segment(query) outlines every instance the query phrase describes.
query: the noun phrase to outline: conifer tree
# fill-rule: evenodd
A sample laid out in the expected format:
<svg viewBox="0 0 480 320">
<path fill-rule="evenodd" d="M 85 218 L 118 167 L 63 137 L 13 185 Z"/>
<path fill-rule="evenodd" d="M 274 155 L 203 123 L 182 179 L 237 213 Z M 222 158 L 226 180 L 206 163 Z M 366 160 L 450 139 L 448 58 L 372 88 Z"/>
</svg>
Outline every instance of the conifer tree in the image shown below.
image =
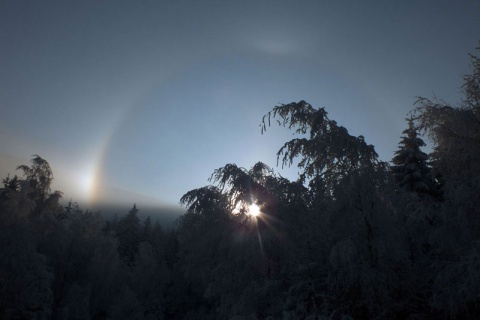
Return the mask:
<svg viewBox="0 0 480 320">
<path fill-rule="evenodd" d="M 417 130 L 414 124 L 414 119 L 411 117 L 407 119 L 408 123 L 408 128 L 403 131 L 404 136 L 402 136 L 399 144 L 399 148 L 395 153 L 395 155 L 392 161 L 394 165 L 391 169 L 399 186 L 404 188 L 409 191 L 414 191 L 420 193 L 427 193 L 432 191 L 432 183 L 429 177 L 430 169 L 427 163 L 429 156 L 420 149 L 425 145 L 424 141 L 420 138 L 418 136 Z"/>
<path fill-rule="evenodd" d="M 136 203 L 134 205 L 127 215 L 120 220 L 117 228 L 118 246 L 117 250 L 119 254 L 125 263 L 130 266 L 133 266 L 135 262 L 135 256 L 138 251 L 138 247 L 140 240 L 140 223 L 137 214 L 139 210 L 136 207 Z"/>
<path fill-rule="evenodd" d="M 152 241 L 152 224 L 150 216 L 148 216 L 145 220 L 143 224 L 142 232 L 141 236 L 141 240 L 144 241 L 151 243 Z"/>
</svg>

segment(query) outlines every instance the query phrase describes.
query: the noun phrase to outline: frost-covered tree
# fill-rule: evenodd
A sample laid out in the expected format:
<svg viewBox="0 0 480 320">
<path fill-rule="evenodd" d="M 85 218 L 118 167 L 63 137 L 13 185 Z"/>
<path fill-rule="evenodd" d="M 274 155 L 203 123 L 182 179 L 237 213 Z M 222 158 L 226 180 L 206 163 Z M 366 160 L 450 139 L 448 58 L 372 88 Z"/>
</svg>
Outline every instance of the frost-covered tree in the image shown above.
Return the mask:
<svg viewBox="0 0 480 320">
<path fill-rule="evenodd" d="M 327 285 L 329 295 L 327 297 L 332 304 L 330 312 L 335 311 L 345 313 L 356 319 L 366 318 L 371 319 L 393 318 L 395 314 L 402 311 L 408 307 L 408 301 L 398 301 L 398 295 L 403 294 L 407 297 L 411 295 L 405 282 L 408 278 L 409 265 L 405 263 L 407 255 L 407 249 L 401 216 L 396 213 L 393 207 L 394 183 L 384 178 L 388 175 L 387 168 L 374 170 L 366 168 L 344 179 L 334 192 L 335 200 L 328 209 L 329 215 L 327 223 L 327 245 L 329 249 Z"/>
<path fill-rule="evenodd" d="M 145 241 L 151 243 L 152 243 L 152 224 L 150 216 L 148 216 L 143 223 L 141 234 L 141 238 L 140 236 L 141 241 Z"/>
<path fill-rule="evenodd" d="M 30 200 L 31 213 L 37 215 L 45 211 L 56 211 L 60 210 L 59 201 L 61 197 L 61 192 L 57 191 L 51 193 L 51 184 L 53 180 L 53 173 L 48 162 L 44 159 L 37 155 L 34 155 L 30 166 L 26 165 L 20 165 L 17 169 L 23 171 L 24 179 L 20 181 L 20 191 L 26 196 L 25 198 Z"/>
<path fill-rule="evenodd" d="M 26 180 L 33 190 L 31 191 L 36 193 L 31 195 L 36 198 L 45 199 L 51 191 L 50 187 L 53 180 L 53 173 L 48 162 L 44 159 L 37 155 L 34 155 L 31 161 L 31 166 L 23 165 L 18 166 L 17 168 L 23 171 Z"/>
<path fill-rule="evenodd" d="M 152 245 L 146 241 L 142 241 L 139 245 L 135 265 L 132 271 L 132 283 L 131 287 L 135 293 L 142 306 L 143 313 L 146 319 L 163 319 L 166 306 L 165 297 L 165 292 L 167 285 L 170 280 L 170 276 L 164 259 L 159 259 Z"/>
<path fill-rule="evenodd" d="M 278 201 L 284 196 L 293 201 L 293 196 L 287 188 L 273 192 L 273 188 L 281 185 L 270 168 L 262 163 L 257 163 L 249 170 L 230 164 L 215 170 L 210 180 L 217 186 L 208 186 L 190 191 L 182 197 L 181 202 L 187 206 L 187 213 L 180 219 L 179 240 L 179 264 L 183 265 L 185 280 L 194 285 L 204 298 L 203 306 L 209 305 L 219 317 L 247 316 L 260 315 L 262 306 L 264 312 L 281 303 L 274 303 L 273 297 L 267 298 L 268 294 L 273 294 L 279 270 L 279 261 L 282 257 L 282 241 L 278 234 L 280 232 Z M 249 213 L 249 206 L 254 203 L 261 208 L 263 218 L 254 218 Z"/>
<path fill-rule="evenodd" d="M 3 179 L 4 188 L 0 188 L 0 214 L 3 215 L 3 218 L 15 219 L 20 216 L 27 216 L 30 212 L 30 202 L 24 200 L 20 192 L 20 181 L 18 177 L 14 175 L 14 179 L 9 177 Z"/>
<path fill-rule="evenodd" d="M 347 311 L 329 307 L 328 303 L 346 304 L 350 291 L 359 287 L 339 284 L 340 279 L 333 276 L 334 269 L 327 266 L 333 248 L 341 248 L 336 244 L 346 239 L 329 238 L 328 231 L 349 229 L 346 221 L 331 218 L 340 214 L 327 208 L 336 202 L 352 203 L 352 208 L 337 209 L 353 219 L 352 231 L 356 234 L 360 254 L 365 254 L 365 269 L 354 279 L 369 278 L 362 287 L 368 296 L 350 305 L 371 312 L 379 311 L 378 305 L 370 308 L 370 302 L 377 296 L 391 291 L 367 287 L 376 283 L 374 276 L 388 274 L 388 262 L 402 260 L 397 256 L 382 260 L 378 255 L 389 250 L 382 247 L 383 238 L 375 235 L 388 220 L 393 230 L 395 225 L 386 208 L 391 205 L 386 196 L 385 184 L 389 181 L 385 165 L 379 161 L 373 147 L 366 144 L 363 138 L 349 135 L 347 130 L 328 118 L 324 109 L 315 110 L 307 102 L 302 102 L 278 106 L 263 118 L 263 132 L 273 117 L 282 118 L 280 124 L 295 129 L 297 134 L 307 136 L 287 142 L 277 154 L 283 165 L 290 165 L 299 159 L 300 179 L 294 183 L 276 174 L 265 164 L 257 163 L 249 170 L 230 164 L 215 170 L 210 179 L 215 185 L 193 190 L 184 195 L 181 202 L 187 206 L 187 213 L 181 218 L 179 259 L 178 264 L 185 267 L 195 265 L 195 269 L 185 268 L 186 281 L 192 281 L 192 273 L 202 285 L 197 287 L 208 304 L 222 317 L 279 317 L 308 318 L 336 312 L 347 316 Z M 254 219 L 248 212 L 249 206 L 254 203 L 260 206 L 261 215 Z M 331 297 L 345 295 L 345 300 L 335 300 Z M 364 183 L 371 187 L 362 189 Z M 396 232 L 388 232 L 394 238 Z M 333 293 L 328 298 L 328 289 Z M 352 277 L 342 273 L 341 277 Z"/>
<path fill-rule="evenodd" d="M 19 190 L 19 182 L 20 184 L 19 178 L 15 175 L 12 179 L 8 176 L 2 180 L 3 186 L 4 184 L 3 188 L 0 188 L 0 197 L 1 201 L 6 200 L 10 197 L 12 191 L 13 192 L 18 192 Z"/>
<path fill-rule="evenodd" d="M 135 203 L 134 205 L 127 215 L 119 220 L 117 227 L 118 246 L 117 250 L 120 256 L 123 260 L 128 266 L 133 266 L 135 262 L 135 256 L 138 251 L 138 246 L 140 241 L 141 235 L 141 231 L 139 219 L 137 216 L 138 210 Z"/>
<path fill-rule="evenodd" d="M 463 90 L 464 98 L 458 106 L 452 106 L 440 100 L 419 99 L 414 113 L 417 126 L 431 137 L 434 147 L 431 156 L 432 170 L 437 180 L 441 181 L 444 201 L 439 204 L 417 203 L 415 207 L 427 221 L 422 233 L 423 255 L 419 254 L 419 263 L 432 273 L 425 273 L 425 278 L 429 280 L 425 296 L 430 306 L 437 312 L 451 318 L 474 318 L 478 313 L 480 302 L 478 295 L 472 294 L 473 287 L 478 287 L 478 276 L 472 272 L 478 265 L 478 242 L 480 238 L 480 168 L 478 159 L 480 154 L 480 58 L 470 55 L 473 69 L 471 74 L 464 76 Z M 417 227 L 423 224 L 418 220 Z"/>
<path fill-rule="evenodd" d="M 114 238 L 110 236 L 105 236 L 101 231 L 93 243 L 95 245 L 89 255 L 90 259 L 86 272 L 88 278 L 85 282 L 89 284 L 91 289 L 90 294 L 90 317 L 93 319 L 106 319 L 115 302 L 120 296 L 122 289 L 125 284 L 125 275 L 122 262 L 116 250 L 116 242 Z"/>
<path fill-rule="evenodd" d="M 412 117 L 406 120 L 408 121 L 408 128 L 403 131 L 404 136 L 402 136 L 399 144 L 399 148 L 395 153 L 395 155 L 392 160 L 393 165 L 391 168 L 396 180 L 399 185 L 409 191 L 414 191 L 418 193 L 426 193 L 433 192 L 433 182 L 430 176 L 430 169 L 428 165 L 428 155 L 420 149 L 425 146 L 424 142 L 419 136 Z"/>
<path fill-rule="evenodd" d="M 171 318 L 187 318 L 191 315 L 194 319 L 194 315 L 208 319 L 211 314 L 205 313 L 205 308 L 211 302 L 205 298 L 205 291 L 209 281 L 211 272 L 217 262 L 216 257 L 222 257 L 217 254 L 219 246 L 226 232 L 229 219 L 229 214 L 226 208 L 229 206 L 225 197 L 216 186 L 208 186 L 188 191 L 179 201 L 186 206 L 186 213 L 177 221 L 178 229 L 175 233 L 169 233 L 166 256 L 168 264 L 172 267 L 173 284 L 168 290 L 168 308 L 167 312 Z M 175 247 L 176 253 L 171 252 Z"/>
<path fill-rule="evenodd" d="M 472 73 L 463 77 L 463 91 L 464 97 L 459 106 L 454 107 L 442 101 L 421 98 L 417 101 L 418 106 L 415 110 L 415 120 L 421 130 L 427 133 L 433 142 L 434 147 L 431 157 L 432 169 L 437 179 L 441 181 L 445 199 L 450 202 L 450 206 L 459 209 L 469 222 L 470 232 L 474 232 L 477 238 L 480 238 L 480 197 L 478 196 L 480 188 L 480 161 L 478 161 L 480 153 L 480 106 L 479 102 L 480 90 L 480 58 L 471 54 Z"/>
<path fill-rule="evenodd" d="M 302 170 L 300 174 L 301 180 L 310 179 L 314 183 L 323 183 L 327 191 L 332 191 L 335 186 L 342 178 L 351 173 L 366 166 L 375 166 L 378 162 L 378 157 L 373 146 L 366 143 L 363 136 L 356 137 L 349 134 L 346 128 L 338 125 L 336 121 L 329 119 L 327 113 L 324 108 L 315 109 L 308 103 L 304 101 L 277 106 L 262 118 L 262 134 L 271 123 L 272 119 L 279 118 L 278 124 L 295 130 L 295 133 L 304 136 L 287 141 L 276 154 L 283 165 L 291 165 L 299 158 L 298 167 Z"/>
<path fill-rule="evenodd" d="M 355 287 L 360 279 L 374 279 L 378 273 L 378 251 L 384 239 L 376 237 L 377 229 L 387 228 L 388 213 L 383 211 L 387 206 L 382 198 L 386 196 L 379 191 L 388 179 L 386 164 L 379 161 L 373 146 L 367 144 L 362 136 L 356 137 L 349 134 L 347 130 L 329 118 L 324 108 L 316 109 L 304 101 L 278 106 L 262 118 L 262 133 L 270 126 L 272 118 L 279 118 L 279 124 L 295 130 L 295 134 L 303 136 L 286 142 L 276 155 L 283 165 L 291 165 L 298 160 L 301 184 L 308 181 L 308 200 L 304 202 L 307 210 L 296 207 L 296 215 L 306 218 L 306 223 L 301 224 L 293 222 L 293 226 L 306 231 L 303 236 L 303 241 L 297 238 L 296 245 L 306 244 L 306 255 L 300 262 L 300 268 L 293 274 L 298 280 L 303 275 L 303 285 L 294 282 L 291 287 L 292 292 L 298 292 L 300 287 L 309 294 L 303 294 L 300 300 L 287 294 L 287 300 L 305 306 L 300 310 L 290 309 L 284 311 L 297 317 L 317 317 L 320 311 L 328 314 L 332 312 L 347 314 L 344 310 L 327 307 L 328 298 L 326 292 L 331 289 L 332 295 L 338 298 L 343 295 L 351 297 L 351 290 L 362 292 L 361 287 Z M 346 250 L 342 245 L 353 241 L 365 263 L 365 268 L 358 274 L 353 264 L 342 270 L 334 257 Z M 368 282 L 364 287 L 362 305 L 354 306 L 372 312 L 367 301 L 381 293 L 371 286 L 373 282 Z M 336 237 L 340 236 L 339 230 L 349 230 L 344 238 L 327 238 L 333 230 L 337 230 Z M 326 268 L 329 260 L 334 267 L 330 269 Z M 346 305 L 339 300 L 334 303 Z M 356 282 L 355 286 L 348 285 Z"/>
<path fill-rule="evenodd" d="M 478 180 L 480 173 L 480 165 L 478 159 L 480 152 L 480 104 L 479 100 L 480 92 L 480 58 L 471 54 L 472 73 L 463 77 L 464 82 L 463 87 L 464 98 L 459 107 L 454 107 L 440 100 L 432 100 L 425 98 L 419 98 L 415 112 L 415 119 L 420 129 L 428 133 L 434 144 L 434 150 L 432 154 L 433 166 L 443 178 L 455 181 Z"/>
<path fill-rule="evenodd" d="M 13 222 L 3 219 L 6 217 L 0 217 L 0 297 L 0 318 L 5 319 L 51 319 L 54 296 L 52 290 L 52 283 L 54 279 L 54 275 L 48 264 L 48 257 L 37 251 L 37 240 L 32 232 L 30 223 L 24 218 L 20 218 Z"/>
</svg>

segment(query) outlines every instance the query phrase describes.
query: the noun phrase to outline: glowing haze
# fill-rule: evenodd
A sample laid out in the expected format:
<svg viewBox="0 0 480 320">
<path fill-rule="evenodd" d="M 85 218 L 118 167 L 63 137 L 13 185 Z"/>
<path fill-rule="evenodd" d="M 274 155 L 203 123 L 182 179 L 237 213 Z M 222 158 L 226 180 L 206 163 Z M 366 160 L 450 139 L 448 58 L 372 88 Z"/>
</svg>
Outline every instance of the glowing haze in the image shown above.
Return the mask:
<svg viewBox="0 0 480 320">
<path fill-rule="evenodd" d="M 54 188 L 64 191 L 65 197 L 93 206 L 98 202 L 155 204 L 161 206 L 175 206 L 184 192 L 208 184 L 207 179 L 214 169 L 231 162 L 249 169 L 257 160 L 275 166 L 276 152 L 284 141 L 291 138 L 291 133 L 275 128 L 262 137 L 258 126 L 262 116 L 278 103 L 306 100 L 316 107 L 325 106 L 330 116 L 354 134 L 365 136 L 384 160 L 390 160 L 405 126 L 404 118 L 418 95 L 437 96 L 451 102 L 458 101 L 462 75 L 469 71 L 468 51 L 472 53 L 480 38 L 480 2 L 424 1 L 419 2 L 297 1 L 33 1 L 26 1 L 1 1 L 0 7 L 0 175 L 14 174 L 16 165 L 28 163 L 32 154 L 39 154 L 51 164 L 56 178 Z M 294 179 L 296 170 L 288 170 L 281 173 Z"/>
</svg>

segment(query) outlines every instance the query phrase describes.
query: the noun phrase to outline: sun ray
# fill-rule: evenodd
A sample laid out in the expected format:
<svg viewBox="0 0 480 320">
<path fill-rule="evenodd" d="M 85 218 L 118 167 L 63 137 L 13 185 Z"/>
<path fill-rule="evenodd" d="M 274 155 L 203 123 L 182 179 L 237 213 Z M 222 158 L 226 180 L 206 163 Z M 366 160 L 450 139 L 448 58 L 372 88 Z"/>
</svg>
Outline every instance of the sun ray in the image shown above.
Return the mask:
<svg viewBox="0 0 480 320">
<path fill-rule="evenodd" d="M 258 239 L 260 248 L 261 254 L 264 255 L 263 244 L 262 237 L 261 237 L 258 225 L 258 222 L 256 218 L 255 220 L 255 225 Z"/>
</svg>

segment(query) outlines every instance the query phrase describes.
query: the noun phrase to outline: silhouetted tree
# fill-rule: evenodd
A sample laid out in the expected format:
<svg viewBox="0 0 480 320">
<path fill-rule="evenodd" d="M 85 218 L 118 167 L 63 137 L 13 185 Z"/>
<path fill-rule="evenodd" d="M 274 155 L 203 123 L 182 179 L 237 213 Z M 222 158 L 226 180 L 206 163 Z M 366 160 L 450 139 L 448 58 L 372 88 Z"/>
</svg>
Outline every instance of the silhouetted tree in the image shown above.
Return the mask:
<svg viewBox="0 0 480 320">
<path fill-rule="evenodd" d="M 373 146 L 365 143 L 363 136 L 354 137 L 350 135 L 344 127 L 337 125 L 336 121 L 329 119 L 324 108 L 316 109 L 304 101 L 274 107 L 268 114 L 264 115 L 261 123 L 262 133 L 266 131 L 267 126 L 271 125 L 271 118 L 279 118 L 278 124 L 295 130 L 295 134 L 306 135 L 306 137 L 293 139 L 285 143 L 277 153 L 278 158 L 283 165 L 291 166 L 295 159 L 299 157 L 298 167 L 303 170 L 300 174 L 301 180 L 312 179 L 311 182 L 317 184 L 321 183 L 325 185 L 327 191 L 331 191 L 340 180 L 347 175 L 366 166 L 374 166 L 379 163 L 378 158 Z"/>
<path fill-rule="evenodd" d="M 391 168 L 396 180 L 399 185 L 409 191 L 414 191 L 418 193 L 433 193 L 433 181 L 430 175 L 430 169 L 427 162 L 429 156 L 420 149 L 425 145 L 424 141 L 419 137 L 412 117 L 406 120 L 408 121 L 408 128 L 403 131 L 404 136 L 399 144 L 399 148 L 395 153 L 392 163 L 395 164 Z"/>
<path fill-rule="evenodd" d="M 138 210 L 135 203 L 134 205 L 127 215 L 119 220 L 117 227 L 118 246 L 117 250 L 120 256 L 127 265 L 132 267 L 135 263 L 135 256 L 137 253 L 141 235 L 140 224 L 139 220 L 137 216 Z"/>
<path fill-rule="evenodd" d="M 2 180 L 2 182 L 4 186 L 3 188 L 0 188 L 0 199 L 4 200 L 9 198 L 10 192 L 18 192 L 19 190 L 19 186 L 20 182 L 18 177 L 15 175 L 12 179 L 8 176 Z"/>
<path fill-rule="evenodd" d="M 430 136 L 434 147 L 431 155 L 432 170 L 437 180 L 441 181 L 444 202 L 433 210 L 426 208 L 429 223 L 427 247 L 428 260 L 431 269 L 437 271 L 430 277 L 432 285 L 429 302 L 434 309 L 453 318 L 474 318 L 480 309 L 480 299 L 473 293 L 480 285 L 480 278 L 472 271 L 478 266 L 480 231 L 480 166 L 478 161 L 480 149 L 480 60 L 476 55 L 471 55 L 472 73 L 464 76 L 462 86 L 464 97 L 459 106 L 455 107 L 436 99 L 419 98 L 414 115 L 418 127 Z"/>
<path fill-rule="evenodd" d="M 433 159 L 432 164 L 436 171 L 442 176 L 452 181 L 467 180 L 472 179 L 477 180 L 480 175 L 480 165 L 478 158 L 480 151 L 480 104 L 479 100 L 480 94 L 480 58 L 471 54 L 471 60 L 473 69 L 472 74 L 464 76 L 463 92 L 465 97 L 459 107 L 453 107 L 442 101 L 419 98 L 415 112 L 415 119 L 419 127 L 427 133 L 434 143 Z"/>
<path fill-rule="evenodd" d="M 61 210 L 59 203 L 61 196 L 61 192 L 57 191 L 50 193 L 50 187 L 53 180 L 53 173 L 48 162 L 44 159 L 37 155 L 34 155 L 31 161 L 31 166 L 21 165 L 16 169 L 22 170 L 25 179 L 20 181 L 20 190 L 31 202 L 31 213 L 36 216 L 45 210 L 56 211 Z"/>
</svg>

